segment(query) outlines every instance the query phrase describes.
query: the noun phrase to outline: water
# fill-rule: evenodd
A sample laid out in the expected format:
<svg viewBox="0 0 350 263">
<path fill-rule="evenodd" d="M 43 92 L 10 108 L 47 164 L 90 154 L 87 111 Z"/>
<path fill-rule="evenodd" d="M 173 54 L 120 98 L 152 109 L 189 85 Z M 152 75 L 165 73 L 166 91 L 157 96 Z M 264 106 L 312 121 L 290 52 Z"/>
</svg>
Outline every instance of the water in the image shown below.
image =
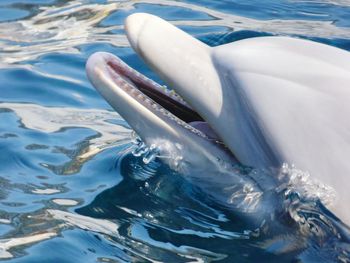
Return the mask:
<svg viewBox="0 0 350 263">
<path fill-rule="evenodd" d="M 122 26 L 125 17 L 134 12 L 149 12 L 170 20 L 186 31 L 210 45 L 217 45 L 249 37 L 265 35 L 285 35 L 306 38 L 336 46 L 350 51 L 350 2 L 346 0 L 326 0 L 210 1 L 170 1 L 36 0 L 2 0 L 0 4 L 0 150 L 0 259 L 16 262 L 206 262 L 214 261 L 227 262 L 349 262 L 348 229 L 335 220 L 317 201 L 317 197 L 332 199 L 332 192 L 325 188 L 306 183 L 302 172 L 286 168 L 286 173 L 294 178 L 292 183 L 281 186 L 281 201 L 285 210 L 272 219 L 267 219 L 258 229 L 253 229 L 235 214 L 218 204 L 200 190 L 156 160 L 145 165 L 141 159 L 132 155 L 132 137 L 130 128 L 94 90 L 85 75 L 84 65 L 88 56 L 97 51 L 105 51 L 115 53 L 133 67 L 157 81 L 158 77 L 145 66 L 129 47 Z"/>
</svg>

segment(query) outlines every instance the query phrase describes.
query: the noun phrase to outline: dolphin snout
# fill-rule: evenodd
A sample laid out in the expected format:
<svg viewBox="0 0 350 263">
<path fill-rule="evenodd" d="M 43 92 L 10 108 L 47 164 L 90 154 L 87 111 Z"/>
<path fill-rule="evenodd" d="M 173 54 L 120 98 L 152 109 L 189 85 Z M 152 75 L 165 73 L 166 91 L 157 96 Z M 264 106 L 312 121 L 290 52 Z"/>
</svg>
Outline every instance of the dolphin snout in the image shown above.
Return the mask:
<svg viewBox="0 0 350 263">
<path fill-rule="evenodd" d="M 130 15 L 126 18 L 125 23 L 125 31 L 126 29 L 128 39 L 130 43 L 134 50 L 138 51 L 139 50 L 138 45 L 140 36 L 144 30 L 144 28 L 147 23 L 147 22 L 151 17 L 151 15 L 144 13 L 137 13 Z"/>
</svg>

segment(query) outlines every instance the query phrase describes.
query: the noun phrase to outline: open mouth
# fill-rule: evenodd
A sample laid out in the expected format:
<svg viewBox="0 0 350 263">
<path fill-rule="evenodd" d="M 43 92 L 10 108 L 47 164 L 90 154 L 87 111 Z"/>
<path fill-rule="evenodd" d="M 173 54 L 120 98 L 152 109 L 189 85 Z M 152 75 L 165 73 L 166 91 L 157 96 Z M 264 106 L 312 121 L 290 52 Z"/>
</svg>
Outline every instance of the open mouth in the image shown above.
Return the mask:
<svg viewBox="0 0 350 263">
<path fill-rule="evenodd" d="M 140 103 L 151 110 L 153 112 L 157 112 L 159 113 L 194 133 L 205 138 L 209 139 L 221 144 L 216 134 L 197 112 L 192 109 L 181 97 L 172 90 L 160 85 L 154 81 L 148 78 L 130 67 L 120 59 L 114 56 L 110 56 L 105 59 L 106 66 L 110 76 L 115 84 Z"/>
</svg>

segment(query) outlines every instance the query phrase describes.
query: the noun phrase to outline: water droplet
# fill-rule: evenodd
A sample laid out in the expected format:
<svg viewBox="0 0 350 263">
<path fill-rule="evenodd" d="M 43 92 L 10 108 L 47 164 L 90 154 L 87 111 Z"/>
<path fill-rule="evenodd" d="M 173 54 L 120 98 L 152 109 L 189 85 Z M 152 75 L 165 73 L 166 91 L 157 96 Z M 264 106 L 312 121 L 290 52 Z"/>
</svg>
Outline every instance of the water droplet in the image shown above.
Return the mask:
<svg viewBox="0 0 350 263">
<path fill-rule="evenodd" d="M 144 156 L 143 158 L 143 162 L 146 164 L 148 164 L 153 161 L 157 157 L 159 153 L 159 149 L 153 144 L 152 144 L 148 151 Z"/>
<path fill-rule="evenodd" d="M 135 145 L 139 146 L 142 142 L 141 138 L 137 135 L 135 131 L 132 131 L 131 136 L 131 142 Z"/>
<path fill-rule="evenodd" d="M 133 156 L 138 157 L 142 155 L 148 151 L 148 149 L 147 145 L 142 142 L 132 151 Z"/>
</svg>

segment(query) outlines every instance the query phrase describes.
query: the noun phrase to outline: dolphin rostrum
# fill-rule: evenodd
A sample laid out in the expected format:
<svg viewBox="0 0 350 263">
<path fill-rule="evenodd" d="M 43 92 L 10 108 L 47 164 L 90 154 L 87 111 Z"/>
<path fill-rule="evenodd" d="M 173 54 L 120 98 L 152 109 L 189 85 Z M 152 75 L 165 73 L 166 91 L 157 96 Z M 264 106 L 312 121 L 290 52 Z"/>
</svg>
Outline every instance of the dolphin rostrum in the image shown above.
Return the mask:
<svg viewBox="0 0 350 263">
<path fill-rule="evenodd" d="M 283 163 L 293 164 L 298 168 L 309 173 L 311 177 L 326 185 L 330 186 L 336 191 L 337 199 L 326 207 L 346 223 L 350 224 L 350 211 L 348 203 L 350 196 L 348 176 L 350 172 L 350 61 L 350 53 L 341 49 L 310 41 L 285 37 L 263 37 L 247 39 L 216 47 L 210 47 L 158 17 L 141 12 L 127 17 L 125 27 L 130 44 L 151 68 L 180 96 L 168 91 L 140 74 L 111 54 L 99 52 L 91 56 L 87 63 L 87 73 L 94 86 L 111 105 L 132 127 L 149 147 L 157 152 L 172 168 L 191 174 L 191 178 L 222 201 L 238 206 L 246 205 L 247 211 L 252 208 L 259 212 L 269 213 L 273 204 L 265 205 L 271 200 L 262 194 L 264 186 L 248 176 L 243 178 L 229 171 L 236 160 L 245 165 L 260 169 L 281 167 Z M 242 188 L 247 195 L 239 202 L 230 198 L 229 187 Z"/>
</svg>

